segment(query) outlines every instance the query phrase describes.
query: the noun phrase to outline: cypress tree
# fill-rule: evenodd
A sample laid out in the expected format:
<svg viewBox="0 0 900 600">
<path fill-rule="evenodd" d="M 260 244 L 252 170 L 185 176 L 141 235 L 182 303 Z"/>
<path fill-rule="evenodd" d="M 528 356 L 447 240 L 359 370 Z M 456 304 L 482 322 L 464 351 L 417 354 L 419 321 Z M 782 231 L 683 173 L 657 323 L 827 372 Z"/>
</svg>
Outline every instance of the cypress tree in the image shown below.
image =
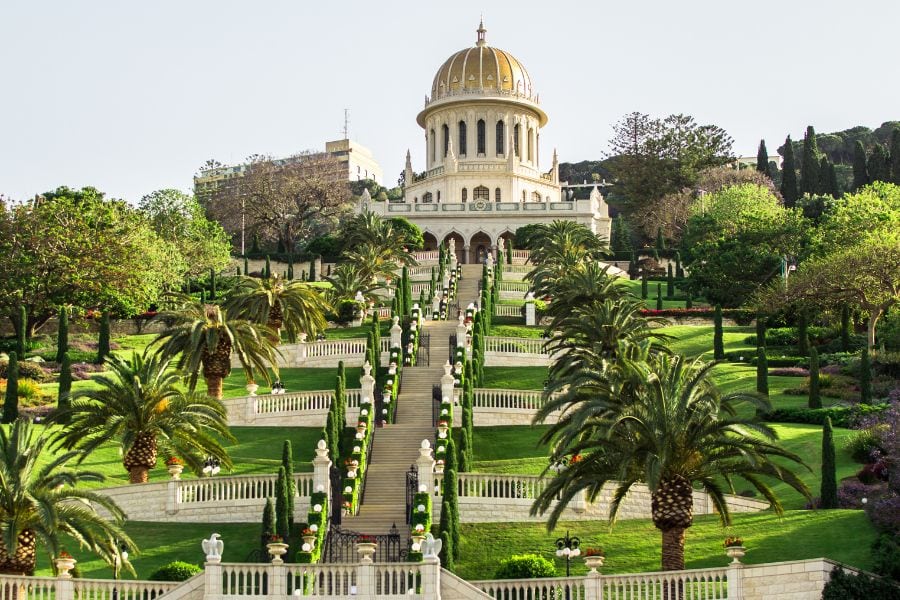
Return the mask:
<svg viewBox="0 0 900 600">
<path fill-rule="evenodd" d="M 798 342 L 797 351 L 800 356 L 807 356 L 809 352 L 808 322 L 808 318 L 805 311 L 801 311 L 799 316 L 798 325 Z"/>
<path fill-rule="evenodd" d="M 199 299 L 200 303 L 205 305 L 207 303 L 207 299 L 205 290 L 201 288 L 200 292 L 200 296 Z"/>
<path fill-rule="evenodd" d="M 838 508 L 835 447 L 833 437 L 833 431 L 830 417 L 826 417 L 823 428 L 822 447 L 822 478 L 820 492 L 820 507 L 823 509 L 833 509 Z"/>
<path fill-rule="evenodd" d="M 6 377 L 7 381 L 2 418 L 2 423 L 7 424 L 12 423 L 18 419 L 18 354 L 10 351 Z"/>
<path fill-rule="evenodd" d="M 812 126 L 808 126 L 805 135 L 803 145 L 803 151 L 801 159 L 801 169 L 800 194 L 816 194 L 819 188 L 820 154 L 818 150 L 815 131 Z"/>
<path fill-rule="evenodd" d="M 866 153 L 865 149 L 861 141 L 857 140 L 854 147 L 852 163 L 853 175 L 852 191 L 856 191 L 870 183 L 867 166 Z"/>
<path fill-rule="evenodd" d="M 293 528 L 294 520 L 294 516 L 295 496 L 296 492 L 294 478 L 292 448 L 290 440 L 284 440 L 282 456 L 282 467 L 285 471 L 286 483 L 286 495 L 287 509 L 290 527 Z"/>
<path fill-rule="evenodd" d="M 685 275 L 681 261 L 681 256 L 680 251 L 675 251 L 675 259 L 676 263 L 675 270 L 675 277 L 680 280 L 684 279 Z"/>
<path fill-rule="evenodd" d="M 98 341 L 98 351 L 96 363 L 101 365 L 110 354 L 110 319 L 108 311 L 104 311 L 101 317 Z"/>
<path fill-rule="evenodd" d="M 68 311 L 64 306 L 59 308 L 58 317 L 57 347 L 56 362 L 61 364 L 68 350 L 68 333 L 69 329 L 68 316 Z"/>
<path fill-rule="evenodd" d="M 870 182 L 880 181 L 887 182 L 890 180 L 890 160 L 886 150 L 883 145 L 876 143 L 870 156 L 867 165 Z"/>
<path fill-rule="evenodd" d="M 864 404 L 871 404 L 872 398 L 872 389 L 871 385 L 872 377 L 871 365 L 869 352 L 867 347 L 863 347 L 861 351 L 860 376 L 860 402 Z"/>
<path fill-rule="evenodd" d="M 266 544 L 268 543 L 268 539 L 277 532 L 277 525 L 274 505 L 271 497 L 267 498 L 263 513 L 262 522 L 261 541 L 262 539 L 262 551 L 267 553 Z"/>
<path fill-rule="evenodd" d="M 306 270 L 302 270 L 301 273 L 301 280 L 302 282 L 306 282 L 307 280 L 307 274 Z"/>
<path fill-rule="evenodd" d="M 759 346 L 757 350 L 756 388 L 757 392 L 766 396 L 769 396 L 768 377 L 768 372 L 766 351 L 765 347 Z"/>
<path fill-rule="evenodd" d="M 655 250 L 659 251 L 666 249 L 665 239 L 662 232 L 661 228 L 658 228 L 657 233 L 655 246 Z"/>
<path fill-rule="evenodd" d="M 455 571 L 455 566 L 453 558 L 452 536 L 446 531 L 442 530 L 440 534 L 440 538 L 442 541 L 441 551 L 439 556 L 442 568 L 443 568 L 451 572 Z M 446 508 L 442 508 L 442 519 L 443 517 L 443 512 Z"/>
<path fill-rule="evenodd" d="M 404 315 L 410 315 L 412 307 L 412 295 L 410 278 L 408 272 L 408 268 L 404 265 L 402 273 L 402 279 L 404 287 L 403 296 L 404 306 L 403 304 Z"/>
<path fill-rule="evenodd" d="M 756 321 L 756 328 L 757 346 L 762 347 L 766 347 L 766 336 L 767 330 L 765 317 L 761 314 L 757 314 Z"/>
<path fill-rule="evenodd" d="M 809 364 L 809 387 L 808 408 L 815 409 L 822 408 L 820 392 L 818 351 L 814 347 L 810 349 Z"/>
<path fill-rule="evenodd" d="M 338 448 L 338 437 L 335 414 L 333 410 L 329 410 L 326 416 L 325 435 L 326 433 L 326 442 L 329 452 L 329 456 L 335 463 L 340 455 Z"/>
<path fill-rule="evenodd" d="M 661 283 L 657 283 L 656 290 L 656 310 L 663 310 L 662 284 Z"/>
<path fill-rule="evenodd" d="M 247 257 L 244 257 L 243 262 L 243 275 L 245 276 L 249 276 L 249 261 Z"/>
<path fill-rule="evenodd" d="M 688 292 L 685 304 L 685 308 L 689 308 L 688 309 L 692 308 L 692 293 L 693 292 L 689 291 Z"/>
<path fill-rule="evenodd" d="M 211 268 L 209 273 L 210 285 L 210 300 L 216 300 L 216 275 L 215 270 Z"/>
<path fill-rule="evenodd" d="M 785 143 L 784 152 L 782 180 L 780 190 L 784 199 L 785 206 L 790 207 L 794 207 L 800 195 L 798 188 L 795 159 L 793 149 L 793 144 L 790 136 L 787 136 Z"/>
<path fill-rule="evenodd" d="M 841 350 L 844 352 L 850 352 L 851 334 L 851 320 L 850 309 L 848 305 L 844 304 L 841 308 Z"/>
<path fill-rule="evenodd" d="M 675 291 L 674 280 L 673 268 L 671 262 L 667 266 L 666 294 L 667 299 L 672 299 L 674 295 Z"/>
<path fill-rule="evenodd" d="M 636 252 L 632 249 L 628 269 L 628 274 L 630 279 L 633 280 L 635 279 L 639 271 L 637 264 Z"/>
<path fill-rule="evenodd" d="M 507 259 L 507 264 L 511 265 L 513 264 L 512 249 L 512 240 L 508 238 L 507 243 L 507 251 L 506 255 Z"/>
<path fill-rule="evenodd" d="M 641 273 L 641 298 L 646 300 L 648 296 L 648 280 L 647 271 L 643 270 Z"/>
<path fill-rule="evenodd" d="M 890 181 L 895 184 L 900 185 L 900 128 L 895 127 L 892 132 L 890 143 Z"/>
<path fill-rule="evenodd" d="M 829 192 L 833 198 L 840 198 L 842 191 L 838 182 L 834 164 L 830 162 L 827 162 L 827 174 L 826 180 Z"/>
<path fill-rule="evenodd" d="M 458 462 L 460 472 L 467 472 L 471 470 L 469 461 L 470 457 L 469 437 L 464 429 L 461 430 L 459 453 Z"/>
<path fill-rule="evenodd" d="M 17 330 L 17 351 L 19 356 L 24 359 L 28 348 L 27 340 L 28 338 L 28 320 L 26 307 L 23 305 L 19 305 L 19 313 L 18 318 L 19 322 L 19 326 Z"/>
<path fill-rule="evenodd" d="M 267 254 L 265 257 L 265 263 L 264 270 L 263 274 L 265 278 L 271 278 L 272 274 L 271 269 L 271 263 L 270 256 Z"/>
<path fill-rule="evenodd" d="M 758 148 L 756 170 L 761 173 L 771 178 L 771 174 L 769 170 L 768 154 L 765 142 L 765 139 L 761 140 Z"/>
<path fill-rule="evenodd" d="M 236 276 L 239 277 L 242 275 L 240 266 L 236 266 Z"/>
<path fill-rule="evenodd" d="M 396 316 L 400 316 L 399 312 L 398 311 L 398 306 L 397 295 L 395 294 L 391 302 L 391 313 L 392 317 Z"/>
<path fill-rule="evenodd" d="M 288 258 L 287 276 L 285 277 L 289 280 L 294 280 L 294 267 L 293 254 L 290 254 Z"/>
<path fill-rule="evenodd" d="M 309 277 L 309 281 L 316 281 L 316 274 L 315 259 L 313 259 L 310 263 Z"/>
<path fill-rule="evenodd" d="M 251 251 L 252 254 L 257 254 L 260 252 L 260 248 L 259 243 L 260 243 L 259 234 L 255 231 L 252 238 Z"/>
<path fill-rule="evenodd" d="M 71 361 L 67 353 L 63 355 L 60 365 L 60 373 L 58 383 L 57 411 L 65 413 L 71 406 L 71 398 L 70 398 L 72 382 L 71 365 Z M 58 418 L 59 422 L 64 424 L 69 422 L 68 416 Z"/>
<path fill-rule="evenodd" d="M 276 534 L 282 537 L 285 543 L 289 543 L 290 529 L 290 520 L 291 516 L 288 510 L 288 494 L 285 471 L 283 466 L 279 466 L 275 489 Z"/>
<path fill-rule="evenodd" d="M 722 310 L 720 304 L 715 304 L 714 321 L 714 335 L 713 340 L 714 360 L 724 360 L 725 356 L 723 338 Z"/>
</svg>

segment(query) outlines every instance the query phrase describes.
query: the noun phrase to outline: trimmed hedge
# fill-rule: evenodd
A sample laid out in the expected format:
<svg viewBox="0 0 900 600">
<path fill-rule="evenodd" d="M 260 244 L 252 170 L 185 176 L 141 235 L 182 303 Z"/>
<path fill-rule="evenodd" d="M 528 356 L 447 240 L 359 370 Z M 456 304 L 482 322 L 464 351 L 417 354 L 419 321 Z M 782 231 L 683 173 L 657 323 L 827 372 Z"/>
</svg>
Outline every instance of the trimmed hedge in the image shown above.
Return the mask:
<svg viewBox="0 0 900 600">
<path fill-rule="evenodd" d="M 524 579 L 554 577 L 556 576 L 556 569 L 553 563 L 547 559 L 541 556 L 533 554 L 525 554 L 521 555 L 515 555 L 501 561 L 500 565 L 495 574 L 495 579 Z"/>
<path fill-rule="evenodd" d="M 163 581 L 182 582 L 187 580 L 199 573 L 203 572 L 203 569 L 197 565 L 181 561 L 173 561 L 155 570 L 148 578 L 151 581 Z"/>
<path fill-rule="evenodd" d="M 846 428 L 851 427 L 862 417 L 880 413 L 888 409 L 888 404 L 866 405 L 860 404 L 852 407 L 842 406 L 816 409 L 804 408 L 786 408 L 776 409 L 763 415 L 764 420 L 772 422 L 794 423 L 824 425 L 827 418 L 831 418 L 832 426 Z"/>
</svg>

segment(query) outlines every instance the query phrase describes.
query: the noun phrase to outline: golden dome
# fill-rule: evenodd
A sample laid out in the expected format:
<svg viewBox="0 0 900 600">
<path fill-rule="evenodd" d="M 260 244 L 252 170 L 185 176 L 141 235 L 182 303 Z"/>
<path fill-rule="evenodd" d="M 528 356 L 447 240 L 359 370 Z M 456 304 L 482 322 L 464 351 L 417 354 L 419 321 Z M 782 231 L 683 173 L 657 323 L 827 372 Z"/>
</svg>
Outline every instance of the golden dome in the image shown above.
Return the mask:
<svg viewBox="0 0 900 600">
<path fill-rule="evenodd" d="M 533 87 L 531 78 L 525 68 L 516 58 L 506 51 L 485 45 L 485 31 L 482 23 L 479 27 L 476 46 L 456 52 L 445 61 L 435 75 L 431 92 L 431 102 L 449 96 L 483 92 L 487 95 L 509 95 L 536 102 L 537 97 Z"/>
</svg>

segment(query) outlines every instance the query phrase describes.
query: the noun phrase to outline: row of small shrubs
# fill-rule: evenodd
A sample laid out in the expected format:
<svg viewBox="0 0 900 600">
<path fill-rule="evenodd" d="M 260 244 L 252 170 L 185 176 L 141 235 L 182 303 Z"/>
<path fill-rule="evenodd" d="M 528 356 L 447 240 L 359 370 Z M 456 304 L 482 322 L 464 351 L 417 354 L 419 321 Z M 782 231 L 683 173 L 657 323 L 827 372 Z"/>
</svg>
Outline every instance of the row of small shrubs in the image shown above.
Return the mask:
<svg viewBox="0 0 900 600">
<path fill-rule="evenodd" d="M 806 408 L 778 408 L 766 413 L 763 417 L 765 421 L 773 422 L 824 425 L 826 418 L 830 417 L 834 427 L 850 428 L 861 420 L 860 419 L 866 416 L 880 413 L 888 409 L 889 404 L 876 404 L 872 405 L 858 404 L 854 406 L 838 406 L 814 409 Z"/>
</svg>

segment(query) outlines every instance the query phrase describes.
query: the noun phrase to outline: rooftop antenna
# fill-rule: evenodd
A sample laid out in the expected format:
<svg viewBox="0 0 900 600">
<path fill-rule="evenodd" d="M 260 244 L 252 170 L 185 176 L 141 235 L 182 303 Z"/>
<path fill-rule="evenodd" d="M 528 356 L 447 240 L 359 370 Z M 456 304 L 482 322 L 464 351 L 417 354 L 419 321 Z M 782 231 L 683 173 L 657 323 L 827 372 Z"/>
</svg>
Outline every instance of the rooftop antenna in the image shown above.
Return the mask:
<svg viewBox="0 0 900 600">
<path fill-rule="evenodd" d="M 349 109 L 345 108 L 344 111 L 343 139 L 349 139 Z"/>
</svg>

